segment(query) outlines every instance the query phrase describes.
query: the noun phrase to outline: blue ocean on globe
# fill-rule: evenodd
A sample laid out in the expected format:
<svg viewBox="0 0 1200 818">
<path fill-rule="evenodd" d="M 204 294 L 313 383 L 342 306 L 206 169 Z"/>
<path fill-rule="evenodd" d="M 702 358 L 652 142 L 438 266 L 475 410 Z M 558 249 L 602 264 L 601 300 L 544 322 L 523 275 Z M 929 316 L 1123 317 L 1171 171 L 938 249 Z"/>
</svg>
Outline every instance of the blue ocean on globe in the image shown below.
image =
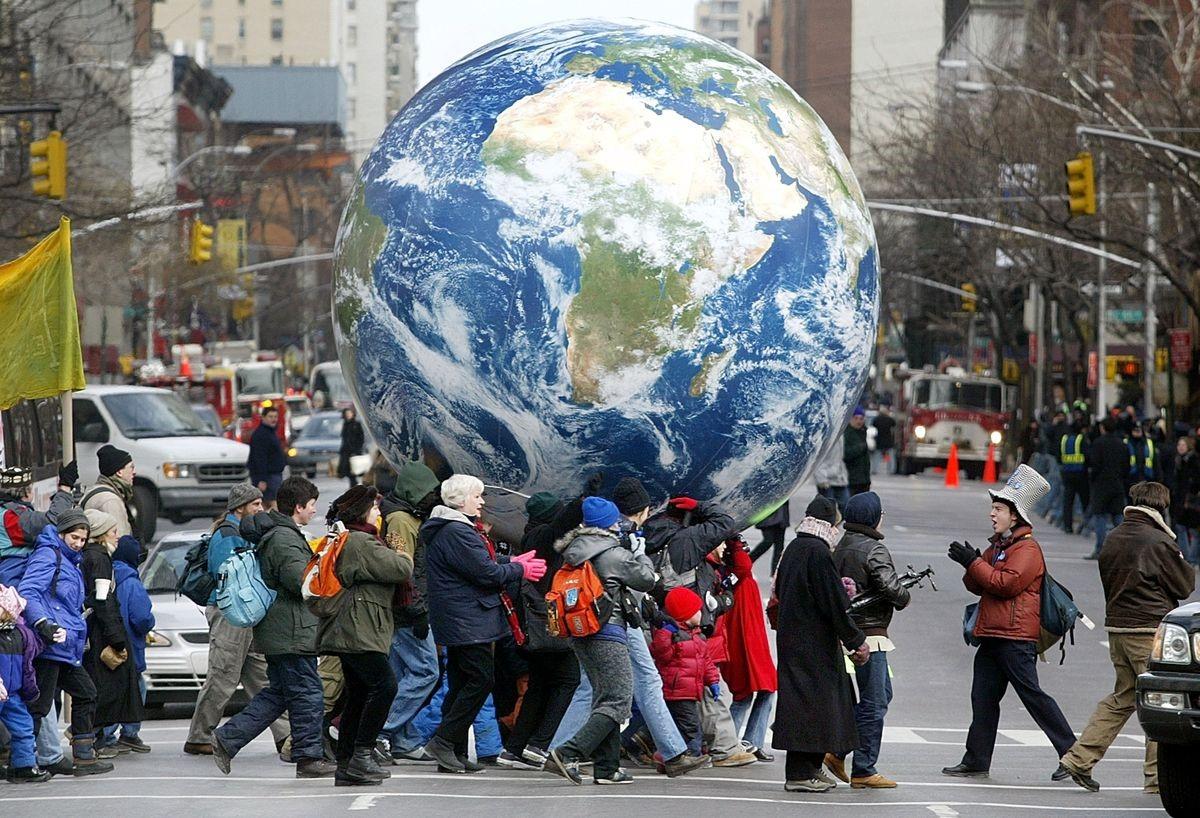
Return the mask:
<svg viewBox="0 0 1200 818">
<path fill-rule="evenodd" d="M 743 524 L 762 518 L 790 495 L 846 419 L 862 388 L 877 330 L 879 272 L 871 217 L 848 161 L 819 117 L 786 84 L 750 57 L 703 36 L 659 24 L 585 19 L 527 30 L 480 48 L 431 81 L 396 115 L 364 164 L 339 230 L 334 267 L 334 321 L 342 367 L 371 434 L 394 464 L 421 456 L 436 469 L 467 472 L 511 489 L 577 496 L 590 473 L 603 469 L 609 487 L 625 474 L 639 477 L 656 500 L 680 493 L 720 502 Z"/>
</svg>

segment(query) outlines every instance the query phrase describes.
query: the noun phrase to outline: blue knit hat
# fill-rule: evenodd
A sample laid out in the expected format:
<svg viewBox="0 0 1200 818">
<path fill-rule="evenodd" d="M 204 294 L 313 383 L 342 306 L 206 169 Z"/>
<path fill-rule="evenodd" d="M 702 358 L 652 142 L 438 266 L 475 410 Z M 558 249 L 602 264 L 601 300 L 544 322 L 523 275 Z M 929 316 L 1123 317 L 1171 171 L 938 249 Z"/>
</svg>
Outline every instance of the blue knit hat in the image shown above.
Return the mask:
<svg viewBox="0 0 1200 818">
<path fill-rule="evenodd" d="M 846 505 L 844 518 L 845 522 L 868 526 L 874 528 L 878 526 L 881 520 L 882 512 L 881 500 L 876 493 L 869 491 L 852 496 Z"/>
<path fill-rule="evenodd" d="M 590 496 L 584 499 L 582 505 L 583 519 L 584 525 L 600 528 L 608 528 L 615 524 L 620 518 L 620 512 L 614 503 L 601 497 Z"/>
</svg>

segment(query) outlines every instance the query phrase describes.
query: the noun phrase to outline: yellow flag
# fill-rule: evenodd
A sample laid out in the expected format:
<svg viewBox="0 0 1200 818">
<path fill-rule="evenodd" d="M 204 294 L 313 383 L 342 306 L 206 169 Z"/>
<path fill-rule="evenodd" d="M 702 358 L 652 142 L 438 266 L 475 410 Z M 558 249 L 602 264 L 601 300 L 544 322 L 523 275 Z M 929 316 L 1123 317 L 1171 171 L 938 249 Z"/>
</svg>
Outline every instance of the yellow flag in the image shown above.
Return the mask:
<svg viewBox="0 0 1200 818">
<path fill-rule="evenodd" d="M 51 397 L 66 391 L 83 389 L 85 385 L 71 261 L 71 232 L 69 219 L 63 217 L 57 230 L 20 258 L 0 265 L 0 409 L 8 408 L 20 400 Z"/>
</svg>

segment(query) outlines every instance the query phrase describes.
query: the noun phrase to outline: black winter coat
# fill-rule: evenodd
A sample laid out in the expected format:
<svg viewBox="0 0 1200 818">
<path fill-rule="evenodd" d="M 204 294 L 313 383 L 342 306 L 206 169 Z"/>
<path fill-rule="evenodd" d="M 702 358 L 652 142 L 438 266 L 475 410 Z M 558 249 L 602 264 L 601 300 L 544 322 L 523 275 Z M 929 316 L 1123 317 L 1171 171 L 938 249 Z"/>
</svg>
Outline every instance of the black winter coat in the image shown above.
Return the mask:
<svg viewBox="0 0 1200 818">
<path fill-rule="evenodd" d="M 841 646 L 854 651 L 866 638 L 848 615 L 849 602 L 826 542 L 814 536 L 800 533 L 788 546 L 779 564 L 774 590 L 779 600 L 777 640 L 779 698 L 773 730 L 773 748 L 788 751 L 845 754 L 857 746 L 853 688 L 846 670 Z"/>
<path fill-rule="evenodd" d="M 106 547 L 97 542 L 89 542 L 82 553 L 81 566 L 85 587 L 85 608 L 91 608 L 93 613 L 88 619 L 88 645 L 82 664 L 94 681 L 97 693 L 97 699 L 94 722 L 97 727 L 118 723 L 140 722 L 145 715 L 137 680 L 138 672 L 129 645 L 118 601 L 112 559 Z M 111 671 L 99 657 L 106 646 L 116 649 L 125 648 L 130 657 Z M 109 579 L 112 583 L 106 601 L 96 599 L 96 578 Z"/>
<path fill-rule="evenodd" d="M 834 564 L 840 576 L 854 580 L 859 595 L 883 593 L 884 599 L 852 614 L 853 622 L 867 634 L 885 636 L 894 612 L 907 606 L 910 600 L 910 592 L 900 584 L 891 554 L 882 541 L 884 537 L 875 529 L 853 523 L 846 523 L 846 532 L 833 553 Z"/>
<path fill-rule="evenodd" d="M 1128 472 L 1129 462 L 1129 454 L 1127 444 L 1118 432 L 1104 434 L 1091 443 L 1087 456 L 1087 462 L 1090 474 L 1090 492 L 1091 498 L 1090 509 L 1092 513 L 1115 515 L 1121 514 L 1126 502 L 1125 478 Z"/>
<path fill-rule="evenodd" d="M 350 461 L 351 457 L 362 454 L 365 448 L 365 433 L 361 422 L 356 419 L 343 421 L 341 434 L 339 454 L 339 462 L 337 476 L 343 478 L 350 477 L 352 473 Z"/>
<path fill-rule="evenodd" d="M 643 527 L 647 554 L 651 557 L 658 571 L 667 579 L 671 570 L 681 578 L 682 584 L 697 592 L 703 598 L 705 593 L 711 589 L 716 578 L 716 567 L 706 560 L 707 555 L 727 539 L 738 533 L 733 518 L 712 502 L 703 502 L 683 520 L 664 511 L 649 518 Z M 712 613 L 705 606 L 702 610 L 702 624 L 712 625 Z M 670 590 L 673 586 L 667 583 L 664 590 Z M 665 562 L 669 559 L 669 570 Z"/>
<path fill-rule="evenodd" d="M 427 590 L 430 604 L 428 619 L 438 645 L 449 646 L 489 643 L 511 636 L 499 595 L 500 591 L 523 576 L 523 567 L 502 556 L 492 559 L 482 538 L 468 517 L 445 506 L 437 506 L 421 527 L 420 536 L 425 545 Z"/>
<path fill-rule="evenodd" d="M 870 453 L 868 443 L 866 426 L 858 430 L 848 425 L 844 432 L 844 450 L 843 459 L 847 469 L 848 484 L 852 486 L 870 484 L 871 478 Z"/>
<path fill-rule="evenodd" d="M 547 563 L 546 575 L 536 582 L 521 580 L 520 592 L 515 599 L 522 626 L 528 640 L 524 648 L 527 652 L 546 653 L 571 652 L 569 640 L 549 636 L 547 629 L 545 596 L 550 590 L 554 575 L 562 565 L 563 555 L 554 548 L 555 543 L 582 523 L 582 496 L 562 507 L 550 522 L 528 526 L 517 552 L 522 553 L 532 551 Z"/>
<path fill-rule="evenodd" d="M 287 464 L 284 451 L 275 429 L 261 423 L 252 433 L 249 443 L 249 454 L 247 464 L 251 483 L 266 482 L 271 475 L 282 474 Z"/>
</svg>

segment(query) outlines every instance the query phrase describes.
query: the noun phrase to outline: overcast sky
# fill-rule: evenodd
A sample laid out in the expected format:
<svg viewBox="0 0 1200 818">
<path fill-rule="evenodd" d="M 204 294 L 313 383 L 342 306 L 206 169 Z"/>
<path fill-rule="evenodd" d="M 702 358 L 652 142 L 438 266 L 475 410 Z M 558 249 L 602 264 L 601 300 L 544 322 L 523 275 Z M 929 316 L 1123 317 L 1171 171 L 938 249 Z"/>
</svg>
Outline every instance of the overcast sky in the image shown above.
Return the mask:
<svg viewBox="0 0 1200 818">
<path fill-rule="evenodd" d="M 693 28 L 695 0 L 420 0 L 418 7 L 418 86 L 423 85 L 456 60 L 482 45 L 522 29 L 551 22 L 589 17 L 621 18 L 628 17 L 664 22 L 689 29 Z"/>
</svg>

